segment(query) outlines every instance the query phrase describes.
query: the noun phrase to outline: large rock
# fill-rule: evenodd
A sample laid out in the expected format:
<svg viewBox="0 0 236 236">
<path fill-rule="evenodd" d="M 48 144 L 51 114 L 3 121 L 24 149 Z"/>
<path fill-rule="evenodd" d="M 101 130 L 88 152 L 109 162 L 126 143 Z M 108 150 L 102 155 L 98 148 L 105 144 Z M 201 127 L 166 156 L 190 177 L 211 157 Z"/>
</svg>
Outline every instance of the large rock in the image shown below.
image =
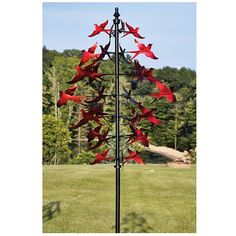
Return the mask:
<svg viewBox="0 0 236 236">
<path fill-rule="evenodd" d="M 181 152 L 177 150 L 163 146 L 155 146 L 150 144 L 146 149 L 148 151 L 159 154 L 173 161 L 177 161 L 185 163 L 190 163 L 190 156 L 188 152 L 188 151 Z"/>
</svg>

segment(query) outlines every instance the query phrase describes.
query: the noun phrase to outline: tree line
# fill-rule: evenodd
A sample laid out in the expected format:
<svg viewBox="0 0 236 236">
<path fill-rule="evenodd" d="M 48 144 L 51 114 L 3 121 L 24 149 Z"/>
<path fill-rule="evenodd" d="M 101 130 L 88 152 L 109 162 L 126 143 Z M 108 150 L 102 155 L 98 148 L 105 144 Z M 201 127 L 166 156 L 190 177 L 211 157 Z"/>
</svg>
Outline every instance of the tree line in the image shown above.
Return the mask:
<svg viewBox="0 0 236 236">
<path fill-rule="evenodd" d="M 79 111 L 80 105 L 69 101 L 68 106 L 64 106 L 58 109 L 56 104 L 59 98 L 59 91 L 67 89 L 69 84 L 65 83 L 70 80 L 75 74 L 74 66 L 79 63 L 81 56 L 81 51 L 74 49 L 59 52 L 55 50 L 50 50 L 43 46 L 43 73 L 42 90 L 43 128 L 43 164 L 72 164 L 89 163 L 91 159 L 97 151 L 102 151 L 100 148 L 90 151 L 87 144 L 86 138 L 87 128 L 82 126 L 76 130 L 69 129 L 70 125 L 81 119 Z M 179 69 L 168 67 L 163 68 L 154 70 L 154 74 L 157 79 L 164 82 L 173 90 L 177 100 L 177 103 L 169 103 L 164 99 L 159 99 L 157 103 L 151 105 L 153 98 L 144 95 L 157 92 L 155 86 L 147 81 L 143 81 L 134 92 L 136 99 L 142 101 L 142 104 L 155 108 L 155 116 L 162 121 L 164 125 L 157 126 L 148 124 L 143 121 L 142 125 L 143 129 L 151 138 L 150 143 L 157 146 L 167 146 L 182 151 L 186 150 L 188 151 L 196 149 L 196 71 L 183 67 Z M 83 80 L 78 83 L 77 95 L 95 95 L 91 86 L 96 86 L 95 83 L 90 85 L 87 80 Z M 106 84 L 106 94 L 112 94 L 114 91 L 114 76 L 106 76 L 104 81 L 102 81 L 101 86 Z M 106 60 L 102 62 L 100 67 L 103 73 L 111 74 L 114 73 L 114 63 L 110 60 Z M 134 64 L 128 64 L 121 58 L 120 73 L 125 74 L 131 74 Z M 125 99 L 121 99 L 120 113 L 125 115 L 130 108 L 130 103 Z M 111 97 L 107 99 L 104 110 L 110 113 L 114 112 L 114 99 Z M 129 76 L 120 76 L 121 86 L 129 89 L 131 80 Z M 152 153 L 145 153 L 145 160 L 162 160 L 162 157 L 155 158 Z M 110 128 L 111 134 L 114 133 L 114 125 L 108 122 L 106 126 Z M 126 134 L 128 131 L 123 128 L 120 130 Z M 89 123 L 88 127 L 94 127 L 94 124 Z M 111 144 L 110 149 L 115 149 Z M 128 53 L 126 59 L 130 58 Z"/>
</svg>

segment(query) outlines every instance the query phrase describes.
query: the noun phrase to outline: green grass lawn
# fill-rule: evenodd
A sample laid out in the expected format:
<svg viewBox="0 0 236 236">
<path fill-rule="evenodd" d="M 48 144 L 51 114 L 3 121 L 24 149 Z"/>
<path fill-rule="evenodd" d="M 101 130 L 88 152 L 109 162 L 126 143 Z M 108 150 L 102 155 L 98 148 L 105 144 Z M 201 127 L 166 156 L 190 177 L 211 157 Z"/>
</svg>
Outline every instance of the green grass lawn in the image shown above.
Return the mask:
<svg viewBox="0 0 236 236">
<path fill-rule="evenodd" d="M 196 231 L 196 168 L 171 168 L 163 166 L 147 164 L 143 166 L 129 164 L 121 172 L 121 232 L 140 232 L 167 233 L 189 232 L 191 233 Z M 43 232 L 80 233 L 114 233 L 115 209 L 115 168 L 111 165 L 101 164 L 92 166 L 87 165 L 49 166 L 43 166 L 43 213 L 44 219 L 43 228 Z"/>
</svg>

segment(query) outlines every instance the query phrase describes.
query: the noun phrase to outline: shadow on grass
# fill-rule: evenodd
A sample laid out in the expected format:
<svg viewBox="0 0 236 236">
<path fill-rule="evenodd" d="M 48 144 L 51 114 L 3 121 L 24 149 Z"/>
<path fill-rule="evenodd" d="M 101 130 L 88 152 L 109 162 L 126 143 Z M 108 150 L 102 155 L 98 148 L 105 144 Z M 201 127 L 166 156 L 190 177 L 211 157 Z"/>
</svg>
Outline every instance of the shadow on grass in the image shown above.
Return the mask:
<svg viewBox="0 0 236 236">
<path fill-rule="evenodd" d="M 122 218 L 121 225 L 121 233 L 151 233 L 153 232 L 153 228 L 148 224 L 146 220 L 142 215 L 138 214 L 135 212 L 129 212 L 131 213 L 127 213 L 125 217 Z M 112 228 L 114 229 L 115 227 L 113 226 Z"/>
<path fill-rule="evenodd" d="M 54 218 L 59 215 L 61 211 L 60 208 L 60 201 L 53 201 L 43 206 L 43 222 L 50 220 Z"/>
</svg>

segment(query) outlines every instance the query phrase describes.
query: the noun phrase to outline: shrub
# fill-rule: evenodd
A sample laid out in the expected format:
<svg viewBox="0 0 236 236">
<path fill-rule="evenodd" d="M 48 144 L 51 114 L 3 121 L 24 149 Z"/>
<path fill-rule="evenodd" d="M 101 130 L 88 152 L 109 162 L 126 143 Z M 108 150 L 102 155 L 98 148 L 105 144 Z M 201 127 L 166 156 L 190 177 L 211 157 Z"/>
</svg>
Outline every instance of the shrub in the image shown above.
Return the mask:
<svg viewBox="0 0 236 236">
<path fill-rule="evenodd" d="M 85 151 L 83 149 L 81 153 L 80 153 L 74 158 L 70 160 L 70 164 L 90 164 L 92 159 L 95 158 L 95 154 L 94 153 L 90 151 Z"/>
<path fill-rule="evenodd" d="M 196 152 L 196 148 L 192 149 L 190 151 L 190 156 L 191 162 L 192 164 L 196 164 L 196 155 L 197 157 Z"/>
</svg>

